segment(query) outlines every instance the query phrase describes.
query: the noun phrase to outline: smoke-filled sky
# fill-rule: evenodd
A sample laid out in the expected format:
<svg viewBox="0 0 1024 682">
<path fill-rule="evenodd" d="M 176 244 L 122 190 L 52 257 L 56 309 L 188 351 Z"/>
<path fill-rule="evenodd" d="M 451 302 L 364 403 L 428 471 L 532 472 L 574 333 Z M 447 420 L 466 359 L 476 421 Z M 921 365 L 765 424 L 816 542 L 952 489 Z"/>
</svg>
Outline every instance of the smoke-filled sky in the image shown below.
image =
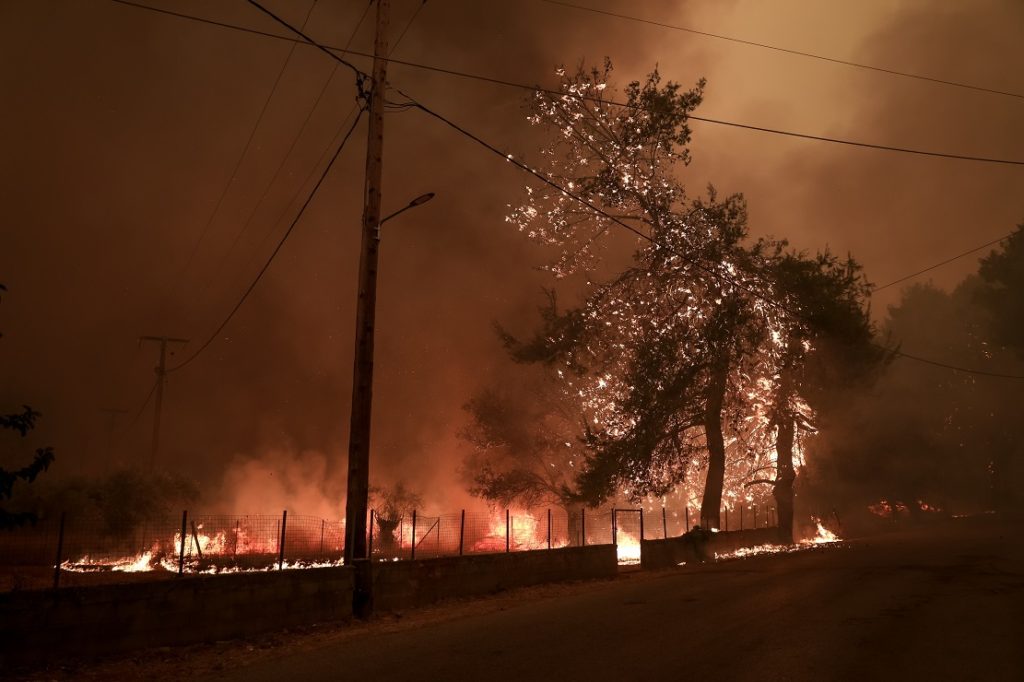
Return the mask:
<svg viewBox="0 0 1024 682">
<path fill-rule="evenodd" d="M 192 339 L 169 363 L 182 361 L 210 335 L 238 299 L 291 221 L 322 155 L 354 106 L 354 80 L 342 67 L 314 110 L 312 106 L 335 64 L 311 48 L 145 11 L 106 0 L 10 0 L 0 5 L 1 281 L 9 288 L 0 307 L 0 404 L 6 410 L 27 402 L 45 414 L 32 443 L 56 445 L 58 473 L 98 472 L 147 460 L 152 405 L 131 423 L 154 380 L 155 346 L 138 347 L 139 335 L 170 335 Z M 437 507 L 454 508 L 467 500 L 459 485 L 461 407 L 476 389 L 509 373 L 491 322 L 528 331 L 549 276 L 536 270 L 548 256 L 503 222 L 507 204 L 520 198 L 526 179 L 520 172 L 417 111 L 386 115 L 384 213 L 429 190 L 438 196 L 384 227 L 378 307 L 372 477 L 382 482 L 404 477 Z M 689 86 L 702 76 L 709 80 L 701 116 L 874 143 L 992 157 L 1024 159 L 1024 100 L 873 72 L 528 0 L 429 0 L 415 18 L 393 57 L 520 82 L 555 86 L 555 67 L 612 58 L 620 87 L 658 66 L 664 77 Z M 225 474 L 237 506 L 287 503 L 287 490 L 319 489 L 345 469 L 365 137 L 364 119 L 293 234 L 238 315 L 201 356 L 168 379 L 160 465 L 200 479 L 212 497 Z M 1009 232 L 1024 216 L 1021 167 L 920 157 L 795 139 L 694 122 L 693 163 L 683 173 L 694 195 L 708 183 L 749 198 L 752 234 L 788 237 L 798 248 L 853 253 L 875 283 L 884 283 Z M 579 0 L 583 4 L 773 45 L 1012 92 L 1024 92 L 1024 5 L 1014 0 L 875 0 L 866 3 Z M 539 140 L 525 121 L 526 92 L 393 64 L 389 82 L 515 155 L 534 160 Z M 268 6 L 324 43 L 342 46 L 353 32 L 367 0 L 267 1 Z M 266 31 L 285 32 L 243 0 L 146 0 L 149 4 Z M 977 265 L 970 257 L 927 276 L 948 288 Z M 392 39 L 404 29 L 421 0 L 393 0 Z M 354 35 L 353 49 L 372 50 L 372 10 Z M 878 315 L 899 296 L 895 287 L 873 301 Z M 252 129 L 282 67 L 283 73 L 255 134 Z M 105 408 L 125 409 L 111 432 Z"/>
</svg>

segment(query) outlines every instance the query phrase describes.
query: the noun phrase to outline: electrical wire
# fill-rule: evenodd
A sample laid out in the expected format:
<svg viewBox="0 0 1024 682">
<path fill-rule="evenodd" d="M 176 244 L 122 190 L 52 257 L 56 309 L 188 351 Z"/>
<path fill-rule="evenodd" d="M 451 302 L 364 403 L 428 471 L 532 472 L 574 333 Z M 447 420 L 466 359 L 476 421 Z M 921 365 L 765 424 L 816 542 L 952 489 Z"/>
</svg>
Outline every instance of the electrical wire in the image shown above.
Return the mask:
<svg viewBox="0 0 1024 682">
<path fill-rule="evenodd" d="M 364 109 L 360 108 L 357 117 L 324 172 L 287 230 L 253 281 L 238 302 L 210 337 L 188 358 L 178 365 L 166 370 L 170 372 L 183 368 L 199 356 L 216 338 L 242 306 L 250 293 L 255 287 L 296 225 L 299 219 L 336 159 L 355 127 Z M 396 50 L 422 8 L 427 3 L 423 0 L 406 24 L 402 32 L 391 49 L 392 52 Z M 310 179 L 315 169 L 320 163 L 330 149 L 330 145 L 328 145 L 309 174 L 300 186 L 304 186 Z M 363 20 L 369 7 L 373 4 L 371 0 L 359 21 L 355 30 L 349 40 L 350 43 Z M 257 247 L 257 251 L 270 233 L 269 230 Z M 331 137 L 332 141 L 340 134 L 341 128 Z M 344 123 L 355 109 L 354 109 L 343 119 L 342 128 Z M 400 104 L 401 109 L 407 108 L 411 105 Z M 285 213 L 281 214 L 276 224 Z"/>
<path fill-rule="evenodd" d="M 119 430 L 119 434 L 112 446 L 114 448 L 119 448 L 128 434 L 138 421 L 153 397 L 159 384 L 159 377 L 153 384 L 140 406 L 134 411 L 132 419 L 124 428 Z"/>
<path fill-rule="evenodd" d="M 703 272 L 743 290 L 767 304 L 777 308 L 799 319 L 807 317 L 799 311 L 794 310 L 777 301 L 765 297 L 760 293 L 714 269 L 709 268 L 671 248 L 657 242 L 654 238 L 602 209 L 587 199 L 576 194 L 552 180 L 544 174 L 508 154 L 445 117 L 409 97 L 418 108 L 486 149 L 499 156 L 572 199 L 644 240 L 669 251 Z M 1014 375 L 963 367 L 929 359 L 875 343 L 871 344 L 888 353 L 901 357 L 934 366 L 969 374 L 1005 379 L 1024 380 L 1024 375 Z"/>
<path fill-rule="evenodd" d="M 841 65 L 949 86 L 1009 97 L 1024 99 L 1024 94 L 979 86 L 971 84 L 932 77 L 830 57 L 813 53 L 796 50 L 691 28 L 600 9 L 559 0 L 538 0 L 543 3 L 654 26 L 779 52 Z"/>
<path fill-rule="evenodd" d="M 282 210 L 279 216 L 271 223 L 271 227 L 263 235 L 243 269 L 247 269 L 272 233 L 275 226 L 283 220 L 288 211 L 288 207 L 298 198 L 301 189 L 311 180 L 316 170 L 330 152 L 332 145 L 329 141 L 307 175 L 299 185 L 295 193 Z M 398 48 L 425 4 L 427 0 L 423 0 L 406 23 L 401 33 L 389 50 L 389 54 L 393 54 Z M 334 133 L 328 140 L 334 140 L 342 133 L 350 116 L 355 113 L 358 105 L 354 105 L 345 116 Z M 361 24 L 374 0 L 369 0 L 359 23 Z M 350 37 L 345 50 L 353 39 L 359 25 Z"/>
<path fill-rule="evenodd" d="M 491 152 L 499 156 L 565 195 L 644 240 L 673 253 L 696 268 L 718 279 L 745 291 L 766 304 L 777 308 L 799 319 L 806 317 L 801 312 L 792 309 L 780 302 L 768 298 L 728 276 L 678 252 L 674 249 L 658 242 L 654 238 L 606 211 L 589 200 L 564 187 L 547 176 L 464 128 L 445 116 L 431 109 L 404 92 L 397 90 L 415 107 Z M 873 343 L 878 348 L 895 356 L 913 360 L 930 365 L 969 374 L 1016 380 L 1024 380 L 1024 375 L 1012 375 L 968 368 L 932 360 Z M 315 42 L 303 33 L 292 28 L 291 30 L 308 42 L 316 46 Z M 329 50 L 321 50 L 336 58 Z M 264 9 L 272 17 L 276 18 L 274 14 Z M 255 0 L 247 0 L 252 4 L 257 4 Z"/>
<path fill-rule="evenodd" d="M 262 105 L 256 120 L 249 133 L 240 155 L 236 161 L 228 180 L 220 194 L 213 210 L 204 225 L 178 278 L 179 281 L 191 265 L 217 216 L 230 189 L 237 177 L 239 171 L 251 147 L 256 134 L 292 58 L 296 45 L 294 44 L 289 48 L 286 58 L 277 73 L 271 88 Z M 313 0 L 306 14 L 303 24 L 305 26 L 316 5 L 317 0 Z"/>
<path fill-rule="evenodd" d="M 724 126 L 775 135 L 876 150 L 931 157 L 1003 165 L 1024 166 L 1024 159 L 1010 159 L 933 151 L 899 146 L 878 144 L 766 127 L 714 118 L 690 115 L 688 119 L 709 124 Z M 381 57 L 390 63 L 461 78 L 474 80 L 532 92 L 541 92 L 558 96 L 573 96 L 588 101 L 593 101 L 616 106 L 630 107 L 627 103 L 611 101 L 580 95 L 571 95 L 555 90 L 493 77 L 387 57 Z M 149 9 L 180 18 L 192 20 L 234 30 L 286 41 L 306 43 L 317 48 L 333 57 L 335 52 L 373 59 L 373 54 L 323 45 L 311 40 L 304 40 L 180 13 L 154 8 L 125 0 L 110 0 L 121 4 L 142 9 Z M 283 25 L 294 31 L 293 27 L 282 21 Z M 363 73 L 350 64 L 344 62 L 359 73 Z M 262 12 L 270 13 L 261 7 Z"/>
<path fill-rule="evenodd" d="M 1011 232 L 999 238 L 976 247 L 923 269 L 889 282 L 885 285 L 877 286 L 872 288 L 872 293 L 880 291 L 933 270 L 994 245 L 998 244 L 1011 237 L 1014 233 Z"/>
<path fill-rule="evenodd" d="M 203 294 L 207 291 L 216 277 L 223 269 L 224 263 L 229 259 L 243 236 L 248 230 L 254 218 L 266 199 L 301 138 L 307 129 L 313 115 L 334 78 L 340 65 L 338 62 L 333 62 L 333 66 L 306 115 L 298 131 L 293 137 L 289 146 L 262 193 L 250 212 L 241 228 L 236 234 L 227 251 L 222 254 L 219 262 L 202 288 L 197 298 L 203 298 Z M 367 0 L 366 5 L 347 41 L 344 49 L 349 48 L 374 1 Z M 308 176 L 299 186 L 300 190 L 308 181 L 330 149 L 330 141 Z M 332 141 L 339 135 L 348 118 L 354 111 L 354 107 L 346 116 L 338 130 L 328 139 Z M 291 204 L 290 200 L 285 209 Z M 265 239 L 260 241 L 261 246 Z M 276 225 L 276 220 L 272 225 Z"/>
<path fill-rule="evenodd" d="M 361 107 L 359 113 L 348 130 L 332 157 L 289 226 L 260 270 L 232 309 L 216 329 L 193 354 L 179 364 L 167 369 L 168 373 L 177 371 L 185 367 L 198 357 L 219 335 L 242 306 L 261 279 L 293 231 L 335 163 L 357 125 L 366 107 Z"/>
</svg>

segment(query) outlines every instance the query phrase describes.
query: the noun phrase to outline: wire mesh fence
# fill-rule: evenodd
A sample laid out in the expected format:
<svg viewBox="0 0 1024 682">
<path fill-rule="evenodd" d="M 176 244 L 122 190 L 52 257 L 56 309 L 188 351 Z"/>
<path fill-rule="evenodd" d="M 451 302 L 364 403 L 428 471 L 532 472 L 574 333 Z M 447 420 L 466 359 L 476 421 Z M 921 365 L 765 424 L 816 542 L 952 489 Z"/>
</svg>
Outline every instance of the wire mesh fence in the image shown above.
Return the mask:
<svg viewBox="0 0 1024 682">
<path fill-rule="evenodd" d="M 138 520 L 64 516 L 42 520 L 34 525 L 0 532 L 0 591 L 156 579 L 187 574 L 286 569 L 341 564 L 344 550 L 344 522 L 303 515 L 224 515 L 183 513 L 179 516 Z M 368 521 L 368 551 L 376 561 L 397 561 L 493 553 L 535 551 L 568 547 L 617 544 L 621 563 L 639 562 L 640 540 L 680 536 L 692 528 L 697 510 L 556 508 L 527 511 L 508 510 L 430 515 L 413 512 L 389 519 L 371 512 Z M 749 507 L 722 511 L 722 530 L 774 526 L 774 509 Z"/>
</svg>

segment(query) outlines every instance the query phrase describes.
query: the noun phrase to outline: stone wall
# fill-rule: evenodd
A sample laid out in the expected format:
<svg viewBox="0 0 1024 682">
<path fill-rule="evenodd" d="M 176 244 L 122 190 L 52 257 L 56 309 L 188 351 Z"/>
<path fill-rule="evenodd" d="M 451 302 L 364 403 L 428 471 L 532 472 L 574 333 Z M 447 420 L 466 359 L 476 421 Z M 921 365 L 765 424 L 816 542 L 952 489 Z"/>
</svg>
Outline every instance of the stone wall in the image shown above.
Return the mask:
<svg viewBox="0 0 1024 682">
<path fill-rule="evenodd" d="M 692 535 L 688 535 L 660 540 L 644 540 L 641 544 L 641 566 L 645 569 L 661 569 L 676 566 L 683 562 L 692 563 L 700 561 L 700 557 Z M 725 531 L 711 534 L 702 552 L 709 561 L 714 558 L 715 553 L 727 553 L 745 547 L 777 543 L 778 531 L 775 527 L 737 531 Z"/>
<path fill-rule="evenodd" d="M 257 634 L 277 629 L 347 619 L 352 615 L 353 572 L 350 568 L 336 567 L 297 570 L 180 577 L 128 584 L 62 588 L 57 591 L 10 592 L 0 595 L 0 670 L 4 665 L 45 661 L 49 656 L 102 655 L 153 646 L 168 646 L 220 640 Z"/>
<path fill-rule="evenodd" d="M 611 544 L 535 551 L 490 554 L 373 564 L 374 610 L 385 611 L 402 610 L 430 604 L 448 598 L 459 598 L 493 593 L 509 589 L 553 582 L 607 578 L 615 577 L 618 570 L 615 549 Z"/>
</svg>

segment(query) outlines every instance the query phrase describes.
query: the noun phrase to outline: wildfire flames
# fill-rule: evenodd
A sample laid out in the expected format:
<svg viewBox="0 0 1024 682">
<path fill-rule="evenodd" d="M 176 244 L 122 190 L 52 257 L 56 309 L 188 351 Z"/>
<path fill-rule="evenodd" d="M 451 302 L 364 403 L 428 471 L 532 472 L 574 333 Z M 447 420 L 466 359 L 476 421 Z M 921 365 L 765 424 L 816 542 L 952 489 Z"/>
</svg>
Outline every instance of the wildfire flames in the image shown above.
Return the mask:
<svg viewBox="0 0 1024 682">
<path fill-rule="evenodd" d="M 898 515 L 909 512 L 908 504 L 898 501 L 891 501 L 883 499 L 877 503 L 868 505 L 868 511 L 875 515 L 885 518 L 893 518 Z M 940 513 L 944 510 L 940 507 L 929 503 L 923 500 L 919 499 L 913 504 L 922 512 L 929 513 Z"/>
<path fill-rule="evenodd" d="M 641 561 L 641 546 L 638 538 L 631 534 L 620 529 L 617 534 L 617 556 L 619 565 L 638 565 Z"/>
<path fill-rule="evenodd" d="M 731 552 L 715 553 L 715 560 L 721 560 L 737 559 L 768 554 L 787 554 L 802 551 L 824 545 L 838 543 L 842 541 L 838 535 L 823 526 L 819 519 L 811 518 L 816 527 L 815 535 L 800 541 L 799 543 L 786 545 L 780 544 L 766 544 L 740 548 Z"/>
<path fill-rule="evenodd" d="M 184 541 L 184 562 L 182 569 L 191 573 L 212 574 L 270 570 L 277 566 L 277 562 L 264 567 L 242 567 L 235 565 L 220 565 L 225 562 L 233 563 L 238 554 L 276 555 L 279 549 L 274 541 L 250 538 L 244 529 L 234 529 L 210 535 L 202 532 L 202 525 L 197 525 L 192 533 L 186 534 Z M 170 542 L 155 541 L 149 549 L 134 555 L 111 559 L 94 558 L 87 555 L 74 560 L 67 560 L 61 563 L 62 570 L 83 573 L 107 571 L 130 573 L 142 573 L 162 570 L 177 573 L 182 555 L 182 538 L 180 532 L 176 532 Z M 283 562 L 282 568 L 309 568 L 342 565 L 340 560 Z M 220 560 L 221 564 L 212 563 L 206 568 L 199 568 L 199 558 Z"/>
<path fill-rule="evenodd" d="M 802 544 L 808 544 L 812 545 L 839 542 L 840 538 L 834 533 L 824 527 L 819 519 L 811 519 L 815 522 L 817 531 L 816 535 L 807 540 L 804 540 Z"/>
<path fill-rule="evenodd" d="M 234 564 L 234 557 L 241 552 L 273 557 L 279 549 L 273 541 L 254 541 L 241 529 L 222 531 L 212 535 L 204 533 L 198 525 L 185 539 L 183 570 L 192 573 L 215 574 L 273 570 L 279 564 L 275 560 L 262 567 L 242 567 Z M 151 548 L 134 555 L 111 559 L 92 558 L 88 555 L 61 563 L 62 570 L 83 573 L 107 571 L 129 573 L 140 573 L 158 571 L 178 572 L 182 553 L 182 536 L 176 532 L 171 543 L 154 542 Z M 472 552 L 493 553 L 506 551 L 506 533 L 511 530 L 507 548 L 514 551 L 546 549 L 548 545 L 548 528 L 531 514 L 521 513 L 510 517 L 507 529 L 504 515 L 493 515 L 488 534 L 472 545 Z M 823 525 L 819 519 L 812 518 L 816 528 L 815 535 L 792 545 L 766 544 L 715 554 L 716 560 L 738 559 L 767 554 L 790 553 L 822 545 L 841 542 L 841 538 Z M 641 561 L 641 545 L 639 537 L 619 528 L 616 538 L 616 552 L 619 565 L 638 565 Z M 318 561 L 284 561 L 280 567 L 289 569 L 325 567 L 342 565 L 341 559 Z M 552 549 L 568 545 L 565 539 L 552 541 Z M 211 560 L 206 567 L 202 567 L 201 558 Z"/>
</svg>

